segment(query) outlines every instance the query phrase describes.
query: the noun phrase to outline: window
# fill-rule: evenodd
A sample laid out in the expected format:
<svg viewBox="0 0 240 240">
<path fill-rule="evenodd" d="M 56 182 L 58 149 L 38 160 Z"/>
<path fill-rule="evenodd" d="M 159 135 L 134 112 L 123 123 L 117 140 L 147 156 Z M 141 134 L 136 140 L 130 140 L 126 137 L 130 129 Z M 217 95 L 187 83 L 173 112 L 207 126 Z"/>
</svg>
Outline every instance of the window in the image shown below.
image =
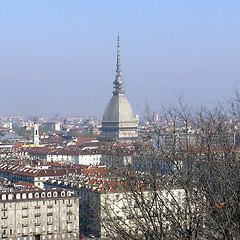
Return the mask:
<svg viewBox="0 0 240 240">
<path fill-rule="evenodd" d="M 8 197 L 9 200 L 12 200 L 13 199 L 13 195 L 11 194 L 9 194 Z"/>
</svg>

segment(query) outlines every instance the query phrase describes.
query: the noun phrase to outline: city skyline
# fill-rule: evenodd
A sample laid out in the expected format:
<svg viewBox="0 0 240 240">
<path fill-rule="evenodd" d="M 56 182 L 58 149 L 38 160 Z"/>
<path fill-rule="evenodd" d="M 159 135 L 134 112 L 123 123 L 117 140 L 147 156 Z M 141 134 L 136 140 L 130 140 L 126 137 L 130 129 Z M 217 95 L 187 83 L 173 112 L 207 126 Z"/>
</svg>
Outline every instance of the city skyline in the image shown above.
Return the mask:
<svg viewBox="0 0 240 240">
<path fill-rule="evenodd" d="M 198 3 L 190 1 L 130 1 L 122 1 L 121 4 L 108 1 L 94 1 L 90 2 L 78 1 L 48 1 L 34 2 L 26 0 L 19 2 L 15 0 L 10 2 L 0 2 L 1 52 L 0 56 L 1 102 L 0 116 L 9 115 L 21 115 L 42 116 L 59 114 L 63 116 L 95 115 L 102 116 L 106 105 L 112 95 L 116 69 L 117 49 L 117 33 L 120 32 L 122 74 L 125 85 L 126 95 L 136 114 L 144 112 L 146 99 L 152 110 L 157 111 L 164 105 L 176 101 L 176 97 L 183 94 L 187 102 L 194 105 L 209 104 L 231 97 L 234 87 L 238 85 L 240 78 L 240 70 L 238 64 L 240 60 L 240 50 L 239 46 L 240 34 L 237 30 L 240 26 L 240 18 L 239 14 L 240 3 L 236 1 L 227 2 L 223 1 L 202 1 Z"/>
</svg>

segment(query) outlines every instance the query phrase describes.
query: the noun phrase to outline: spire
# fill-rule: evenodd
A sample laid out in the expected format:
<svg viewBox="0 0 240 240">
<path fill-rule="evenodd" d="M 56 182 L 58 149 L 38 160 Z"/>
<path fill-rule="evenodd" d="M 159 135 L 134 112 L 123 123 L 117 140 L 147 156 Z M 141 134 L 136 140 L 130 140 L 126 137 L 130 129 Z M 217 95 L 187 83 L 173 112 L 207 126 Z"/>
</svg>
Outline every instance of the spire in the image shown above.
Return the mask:
<svg viewBox="0 0 240 240">
<path fill-rule="evenodd" d="M 117 63 L 116 78 L 114 82 L 113 81 L 114 85 L 114 89 L 113 94 L 114 95 L 124 94 L 123 85 L 123 83 L 121 75 L 121 70 L 120 65 L 121 67 L 120 58 L 120 41 L 119 34 L 118 32 L 117 48 Z"/>
<path fill-rule="evenodd" d="M 116 73 L 117 71 L 117 76 L 120 76 L 121 78 L 121 72 L 120 65 L 121 67 L 120 58 L 120 43 L 119 32 L 118 34 L 117 49 L 117 68 Z"/>
</svg>

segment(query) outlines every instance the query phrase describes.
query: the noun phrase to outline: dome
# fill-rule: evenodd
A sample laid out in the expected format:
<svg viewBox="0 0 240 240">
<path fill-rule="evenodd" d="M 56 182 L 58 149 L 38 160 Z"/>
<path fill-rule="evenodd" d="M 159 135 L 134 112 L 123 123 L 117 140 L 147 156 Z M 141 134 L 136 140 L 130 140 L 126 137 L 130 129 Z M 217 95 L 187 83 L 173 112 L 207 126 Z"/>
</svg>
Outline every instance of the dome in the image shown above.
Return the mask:
<svg viewBox="0 0 240 240">
<path fill-rule="evenodd" d="M 104 112 L 102 121 L 105 122 L 136 122 L 135 116 L 132 108 L 130 104 L 126 98 L 125 95 L 114 95 L 110 100 L 106 107 Z"/>
</svg>

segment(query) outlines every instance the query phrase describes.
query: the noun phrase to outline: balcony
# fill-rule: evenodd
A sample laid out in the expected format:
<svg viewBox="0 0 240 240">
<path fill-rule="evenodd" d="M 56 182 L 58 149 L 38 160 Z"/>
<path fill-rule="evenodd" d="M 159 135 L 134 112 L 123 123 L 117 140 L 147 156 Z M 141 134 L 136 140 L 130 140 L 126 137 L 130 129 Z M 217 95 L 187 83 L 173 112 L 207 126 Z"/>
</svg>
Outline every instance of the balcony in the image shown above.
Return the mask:
<svg viewBox="0 0 240 240">
<path fill-rule="evenodd" d="M 9 217 L 7 216 L 2 216 L 2 219 L 7 219 Z"/>
<path fill-rule="evenodd" d="M 34 209 L 40 209 L 40 206 L 38 205 L 34 207 L 36 208 Z"/>
<path fill-rule="evenodd" d="M 72 204 L 67 204 L 67 207 L 72 207 Z"/>
<path fill-rule="evenodd" d="M 27 210 L 29 208 L 27 207 L 22 207 L 22 210 Z"/>
<path fill-rule="evenodd" d="M 47 208 L 53 208 L 53 207 L 52 203 L 51 205 L 48 205 Z"/>
<path fill-rule="evenodd" d="M 40 223 L 35 223 L 34 225 L 36 226 L 40 226 L 42 224 Z"/>
<path fill-rule="evenodd" d="M 67 224 L 71 224 L 72 222 L 72 220 L 67 220 Z"/>
<path fill-rule="evenodd" d="M 24 214 L 26 215 L 22 215 L 22 218 L 28 218 L 28 214 Z"/>
<path fill-rule="evenodd" d="M 22 224 L 22 227 L 28 227 L 28 224 Z"/>
<path fill-rule="evenodd" d="M 9 209 L 4 207 L 3 206 L 2 211 L 7 211 Z"/>
<path fill-rule="evenodd" d="M 53 223 L 51 222 L 47 222 L 47 225 L 53 225 Z"/>
<path fill-rule="evenodd" d="M 47 212 L 47 216 L 53 216 L 53 212 L 49 212 L 48 214 Z"/>
<path fill-rule="evenodd" d="M 41 215 L 41 213 L 37 213 L 33 216 L 38 217 L 42 216 Z"/>
<path fill-rule="evenodd" d="M 72 211 L 67 211 L 67 215 L 71 215 L 72 213 Z"/>
</svg>

